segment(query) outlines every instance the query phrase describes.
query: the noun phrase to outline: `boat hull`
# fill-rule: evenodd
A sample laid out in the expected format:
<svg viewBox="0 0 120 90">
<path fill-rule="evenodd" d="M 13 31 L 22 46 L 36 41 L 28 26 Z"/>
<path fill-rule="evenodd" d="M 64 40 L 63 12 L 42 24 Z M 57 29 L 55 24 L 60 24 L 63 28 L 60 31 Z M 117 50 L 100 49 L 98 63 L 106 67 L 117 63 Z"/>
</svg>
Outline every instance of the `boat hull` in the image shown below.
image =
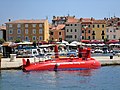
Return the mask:
<svg viewBox="0 0 120 90">
<path fill-rule="evenodd" d="M 42 62 L 32 63 L 28 65 L 24 66 L 23 65 L 23 70 L 28 71 L 42 71 L 46 70 L 51 71 L 60 71 L 64 70 L 62 71 L 69 70 L 82 70 L 91 69 L 95 69 L 100 68 L 101 64 L 96 60 L 92 58 L 88 58 L 85 60 L 84 60 L 81 58 L 73 58 L 75 59 L 71 58 L 63 58 L 61 59 L 59 58 L 55 60 L 47 60 Z"/>
</svg>

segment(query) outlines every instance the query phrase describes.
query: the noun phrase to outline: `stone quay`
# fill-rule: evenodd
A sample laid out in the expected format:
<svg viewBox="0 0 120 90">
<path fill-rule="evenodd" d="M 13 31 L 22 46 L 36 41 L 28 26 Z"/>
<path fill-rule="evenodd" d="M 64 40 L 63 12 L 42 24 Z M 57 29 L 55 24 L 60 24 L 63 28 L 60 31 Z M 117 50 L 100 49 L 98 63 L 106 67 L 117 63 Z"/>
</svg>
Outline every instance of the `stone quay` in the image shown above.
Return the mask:
<svg viewBox="0 0 120 90">
<path fill-rule="evenodd" d="M 0 64 L 1 68 L 0 69 L 3 70 L 12 70 L 10 69 L 21 70 L 22 68 L 21 69 L 22 66 L 22 59 L 24 58 L 16 58 L 13 60 L 10 59 L 12 58 L 1 58 L 1 57 L 0 55 L 1 60 L 0 58 Z M 113 56 L 112 60 L 110 57 L 111 56 L 95 56 L 91 57 L 96 59 L 96 60 L 100 61 L 102 67 L 103 66 L 116 65 L 120 65 L 120 57 L 118 56 Z M 29 62 L 34 62 L 35 60 L 35 58 L 25 58 L 26 60 L 28 59 L 31 61 Z M 36 58 L 36 62 L 38 60 L 40 60 Z"/>
</svg>

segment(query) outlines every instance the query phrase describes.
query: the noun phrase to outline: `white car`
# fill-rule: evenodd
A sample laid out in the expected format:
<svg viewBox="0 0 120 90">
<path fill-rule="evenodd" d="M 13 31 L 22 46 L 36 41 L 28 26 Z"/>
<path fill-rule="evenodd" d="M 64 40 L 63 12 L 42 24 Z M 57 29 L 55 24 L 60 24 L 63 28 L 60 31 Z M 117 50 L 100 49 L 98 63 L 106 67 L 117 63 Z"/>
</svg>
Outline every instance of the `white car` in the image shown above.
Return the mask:
<svg viewBox="0 0 120 90">
<path fill-rule="evenodd" d="M 120 57 L 120 53 L 116 53 L 117 56 Z"/>
<path fill-rule="evenodd" d="M 97 49 L 93 52 L 96 53 L 103 53 L 105 51 L 98 49 Z"/>
</svg>

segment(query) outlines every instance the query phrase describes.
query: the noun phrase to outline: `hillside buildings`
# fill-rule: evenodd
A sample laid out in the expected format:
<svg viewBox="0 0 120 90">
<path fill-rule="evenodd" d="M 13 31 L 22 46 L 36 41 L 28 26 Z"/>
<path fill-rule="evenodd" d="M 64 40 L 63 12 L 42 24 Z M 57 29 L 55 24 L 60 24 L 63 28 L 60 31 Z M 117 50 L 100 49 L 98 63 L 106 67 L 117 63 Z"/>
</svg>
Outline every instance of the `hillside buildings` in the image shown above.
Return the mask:
<svg viewBox="0 0 120 90">
<path fill-rule="evenodd" d="M 71 16 L 67 15 L 69 16 L 53 16 L 52 23 L 48 23 L 48 20 L 22 20 L 10 21 L 6 23 L 6 40 L 9 41 L 14 41 L 18 39 L 19 39 L 22 41 L 60 41 L 65 40 L 70 42 L 75 41 L 88 40 L 92 41 L 93 40 L 97 40 L 102 41 L 106 39 L 111 40 L 116 40 L 120 39 L 120 18 L 116 17 L 106 18 L 99 20 L 96 19 L 92 17 L 90 18 L 76 18 L 75 16 Z M 1 34 L 0 36 L 2 36 Z"/>
</svg>

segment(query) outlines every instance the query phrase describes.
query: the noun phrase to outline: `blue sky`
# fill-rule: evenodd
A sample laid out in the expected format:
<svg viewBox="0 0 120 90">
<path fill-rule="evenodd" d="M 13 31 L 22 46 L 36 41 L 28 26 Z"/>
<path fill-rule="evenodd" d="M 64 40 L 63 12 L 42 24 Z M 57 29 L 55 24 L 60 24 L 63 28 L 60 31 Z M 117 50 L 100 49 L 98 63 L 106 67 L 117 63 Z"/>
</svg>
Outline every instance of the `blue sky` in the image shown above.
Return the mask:
<svg viewBox="0 0 120 90">
<path fill-rule="evenodd" d="M 69 14 L 70 15 L 74 15 L 78 18 L 82 18 L 80 17 L 86 18 L 93 17 L 97 19 L 101 19 L 105 17 L 111 17 L 115 15 L 119 17 L 120 17 L 120 0 L 0 0 L 0 25 L 3 24 L 8 21 L 9 18 L 13 19 L 11 20 L 26 19 L 45 19 L 47 16 L 49 20 L 49 22 L 51 22 L 52 16 L 65 16 Z"/>
</svg>

